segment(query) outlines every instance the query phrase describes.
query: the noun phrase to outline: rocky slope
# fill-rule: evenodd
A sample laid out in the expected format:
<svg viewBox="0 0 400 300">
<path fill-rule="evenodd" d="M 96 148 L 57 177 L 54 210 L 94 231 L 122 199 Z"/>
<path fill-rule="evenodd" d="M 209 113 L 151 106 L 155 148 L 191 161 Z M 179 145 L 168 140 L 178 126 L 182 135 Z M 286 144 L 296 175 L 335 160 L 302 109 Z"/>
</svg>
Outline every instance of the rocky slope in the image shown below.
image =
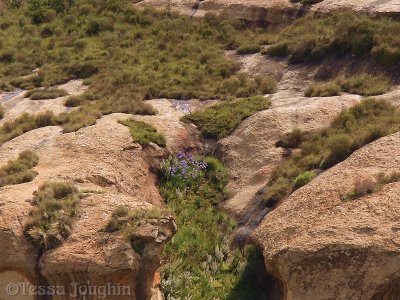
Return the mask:
<svg viewBox="0 0 400 300">
<path fill-rule="evenodd" d="M 288 0 L 251 0 L 247 1 L 239 0 L 205 0 L 200 2 L 200 8 L 196 11 L 195 16 L 204 16 L 205 13 L 210 12 L 224 15 L 229 18 L 237 18 L 252 21 L 265 21 L 271 24 L 281 24 L 291 20 L 308 10 L 314 11 L 318 13 L 328 13 L 336 10 L 351 9 L 357 12 L 361 12 L 376 15 L 382 15 L 397 16 L 400 12 L 400 5 L 397 0 L 383 0 L 379 1 L 373 0 L 360 1 L 356 0 L 324 0 L 312 6 L 303 6 L 298 3 L 293 3 Z M 194 0 L 145 0 L 139 1 L 138 6 L 150 6 L 162 9 L 169 9 L 187 15 L 193 15 L 192 7 L 197 2 Z"/>
<path fill-rule="evenodd" d="M 254 238 L 263 248 L 267 269 L 282 281 L 286 299 L 304 300 L 309 299 L 398 299 L 400 295 L 398 291 L 400 260 L 398 233 L 399 229 L 399 204 L 398 199 L 400 183 L 387 184 L 383 189 L 375 193 L 356 200 L 344 202 L 340 197 L 353 189 L 355 180 L 359 178 L 372 178 L 378 173 L 383 172 L 389 174 L 399 170 L 400 162 L 398 158 L 400 154 L 400 134 L 398 133 L 379 140 L 357 151 L 347 160 L 322 174 L 309 184 L 293 194 L 266 217 L 254 234 Z"/>
<path fill-rule="evenodd" d="M 102 118 L 93 126 L 82 129 L 74 133 L 62 134 L 60 127 L 46 127 L 31 131 L 0 146 L 0 166 L 17 156 L 23 150 L 34 150 L 41 160 L 36 168 L 39 174 L 32 182 L 1 188 L 0 209 L 0 249 L 2 254 L 0 261 L 0 299 L 8 299 L 5 288 L 9 282 L 26 282 L 32 284 L 47 284 L 64 286 L 68 289 L 67 296 L 54 297 L 57 299 L 70 299 L 69 292 L 73 292 L 71 284 L 90 285 L 119 285 L 129 287 L 131 295 L 115 299 L 157 299 L 161 297 L 158 291 L 158 280 L 159 254 L 163 245 L 174 233 L 176 229 L 172 218 L 162 219 L 160 227 L 145 222 L 139 227 L 138 232 L 144 242 L 144 251 L 142 255 L 137 254 L 129 243 L 118 233 L 107 233 L 102 230 L 107 223 L 114 208 L 122 204 L 132 208 L 158 206 L 162 201 L 155 185 L 155 179 L 150 169 L 155 166 L 160 158 L 169 152 L 152 144 L 144 150 L 139 144 L 133 143 L 128 128 L 116 122 L 131 116 L 122 114 L 114 114 Z M 23 226 L 32 207 L 29 201 L 33 193 L 40 185 L 49 181 L 73 181 L 87 196 L 80 201 L 80 215 L 74 226 L 72 234 L 63 245 L 40 256 L 38 252 L 26 239 L 23 234 Z M 194 147 L 191 131 L 178 121 L 181 113 L 167 99 L 153 102 L 160 107 L 160 115 L 152 117 L 145 117 L 167 135 L 168 149 Z M 20 299 L 34 299 L 31 297 L 23 297 Z M 164 121 L 167 114 L 169 122 Z M 12 109 L 6 113 L 12 113 Z"/>
</svg>

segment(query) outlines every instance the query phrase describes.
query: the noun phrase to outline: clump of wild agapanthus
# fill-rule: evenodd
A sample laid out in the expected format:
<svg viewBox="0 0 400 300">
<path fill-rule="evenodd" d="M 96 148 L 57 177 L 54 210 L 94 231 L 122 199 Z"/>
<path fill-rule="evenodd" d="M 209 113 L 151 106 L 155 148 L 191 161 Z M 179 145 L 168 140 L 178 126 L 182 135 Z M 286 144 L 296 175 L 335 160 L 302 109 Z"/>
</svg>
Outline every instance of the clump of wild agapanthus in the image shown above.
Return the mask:
<svg viewBox="0 0 400 300">
<path fill-rule="evenodd" d="M 173 182 L 180 187 L 184 187 L 191 186 L 196 183 L 204 177 L 204 173 L 207 167 L 207 163 L 203 160 L 201 158 L 197 158 L 190 153 L 184 152 L 180 151 L 182 152 L 178 152 L 176 156 L 162 161 L 160 165 L 161 175 L 166 179 Z"/>
</svg>

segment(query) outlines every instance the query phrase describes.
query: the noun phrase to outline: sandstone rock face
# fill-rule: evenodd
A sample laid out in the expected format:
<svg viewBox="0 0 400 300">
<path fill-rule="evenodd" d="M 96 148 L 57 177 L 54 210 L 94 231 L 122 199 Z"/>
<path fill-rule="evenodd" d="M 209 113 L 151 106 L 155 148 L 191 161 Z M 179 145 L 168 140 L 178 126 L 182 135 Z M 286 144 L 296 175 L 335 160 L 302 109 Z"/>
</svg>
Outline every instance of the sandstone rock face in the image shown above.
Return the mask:
<svg viewBox="0 0 400 300">
<path fill-rule="evenodd" d="M 400 169 L 400 134 L 396 133 L 366 146 L 356 152 L 344 162 L 323 173 L 309 184 L 294 193 L 266 217 L 254 234 L 254 238 L 263 248 L 267 269 L 283 282 L 286 299 L 306 300 L 311 299 L 355 299 L 372 299 L 374 295 L 378 294 L 377 299 L 398 299 L 399 294 L 392 294 L 394 298 L 378 297 L 380 295 L 391 295 L 391 288 L 399 283 L 400 254 L 399 227 L 399 195 L 400 183 L 387 184 L 380 191 L 358 199 L 344 202 L 341 197 L 352 190 L 356 178 L 372 178 L 378 173 L 383 172 L 389 174 Z"/>
<path fill-rule="evenodd" d="M 396 0 L 367 0 L 363 1 L 353 0 L 324 0 L 314 5 L 304 7 L 297 3 L 292 3 L 288 0 L 250 0 L 246 1 L 242 0 L 205 0 L 200 3 L 200 8 L 195 14 L 195 16 L 204 16 L 205 13 L 210 12 L 224 15 L 229 18 L 242 19 L 252 21 L 265 21 L 271 24 L 281 24 L 294 19 L 306 10 L 309 10 L 320 13 L 328 13 L 338 10 L 350 9 L 359 12 L 376 15 L 380 15 L 397 16 L 400 12 L 400 3 Z M 139 2 L 137 6 L 150 6 L 162 9 L 169 9 L 185 15 L 191 15 L 193 6 L 197 0 L 144 0 Z"/>
<path fill-rule="evenodd" d="M 269 1 L 255 0 L 249 0 L 245 1 L 239 0 L 206 0 L 201 2 L 199 10 L 195 13 L 195 17 L 202 17 L 208 12 L 219 14 L 223 14 L 226 18 L 241 19 L 251 21 L 266 21 L 274 24 L 283 22 L 286 19 L 290 20 L 296 17 L 302 5 L 292 3 L 288 0 L 273 0 Z M 193 15 L 192 7 L 197 2 L 194 0 L 142 0 L 137 5 L 141 7 L 150 6 L 160 9 L 169 9 L 185 15 Z"/>
<path fill-rule="evenodd" d="M 325 13 L 340 9 L 350 9 L 357 12 L 364 13 L 380 15 L 397 16 L 400 12 L 400 3 L 396 0 L 383 0 L 379 1 L 373 0 L 365 0 L 361 1 L 351 0 L 353 1 L 345 0 L 325 0 L 317 4 L 312 7 L 312 11 L 321 13 Z"/>
<path fill-rule="evenodd" d="M 174 220 L 169 217 L 162 218 L 158 223 L 153 221 L 141 223 L 138 229 L 141 250 L 139 254 L 134 248 L 119 232 L 107 233 L 103 230 L 115 208 L 121 204 L 132 208 L 157 206 L 162 205 L 162 200 L 155 185 L 155 177 L 149 168 L 156 166 L 160 158 L 180 147 L 196 147 L 190 129 L 179 121 L 180 111 L 174 112 L 174 105 L 169 101 L 160 100 L 153 102 L 161 113 L 157 116 L 140 118 L 154 125 L 167 136 L 168 150 L 152 145 L 144 148 L 133 142 L 128 128 L 117 122 L 133 116 L 124 114 L 112 114 L 98 120 L 97 124 L 69 134 L 62 134 L 60 127 L 46 127 L 31 131 L 0 146 L 0 165 L 4 165 L 9 159 L 15 159 L 23 150 L 33 150 L 39 157 L 39 165 L 35 168 L 39 174 L 32 182 L 0 188 L 0 194 L 0 290 L 3 292 L 8 283 L 17 280 L 35 285 L 49 284 L 63 286 L 67 289 L 65 295 L 58 295 L 53 299 L 73 299 L 75 285 L 84 286 L 118 285 L 128 287 L 130 294 L 124 297 L 108 295 L 106 299 L 161 299 L 158 288 L 159 280 L 155 280 L 159 266 L 159 254 L 164 244 L 172 237 L 176 230 Z M 33 193 L 44 181 L 73 181 L 86 195 L 80 202 L 80 215 L 74 225 L 72 234 L 60 247 L 46 252 L 42 255 L 27 241 L 23 234 L 23 227 L 32 208 L 30 201 Z M 169 114 L 169 122 L 164 122 L 165 114 Z M 93 296 L 84 299 L 101 299 Z"/>
<path fill-rule="evenodd" d="M 296 128 L 303 130 L 315 130 L 325 127 L 339 114 L 342 109 L 352 106 L 359 101 L 360 97 L 353 95 L 345 95 L 337 97 L 311 98 L 298 97 L 288 98 L 280 98 L 276 97 L 271 108 L 256 114 L 244 121 L 236 131 L 230 136 L 221 140 L 219 144 L 220 151 L 223 155 L 223 159 L 230 171 L 231 179 L 228 187 L 234 196 L 224 204 L 225 208 L 234 213 L 240 215 L 262 187 L 268 182 L 270 174 L 277 163 L 282 159 L 283 149 L 275 146 L 276 142 L 280 140 L 285 134 Z"/>
<path fill-rule="evenodd" d="M 38 113 L 50 110 L 57 114 L 67 111 L 71 109 L 64 106 L 65 100 L 70 96 L 74 96 L 82 94 L 88 87 L 84 85 L 82 80 L 73 80 L 61 85 L 55 87 L 64 90 L 69 94 L 67 96 L 55 98 L 56 99 L 33 100 L 24 97 L 26 91 L 20 90 L 4 94 L 3 97 L 0 95 L 1 104 L 2 103 L 6 110 L 6 114 L 4 118 L 0 120 L 0 124 L 4 122 L 12 120 L 16 118 L 25 112 L 32 113 Z"/>
</svg>

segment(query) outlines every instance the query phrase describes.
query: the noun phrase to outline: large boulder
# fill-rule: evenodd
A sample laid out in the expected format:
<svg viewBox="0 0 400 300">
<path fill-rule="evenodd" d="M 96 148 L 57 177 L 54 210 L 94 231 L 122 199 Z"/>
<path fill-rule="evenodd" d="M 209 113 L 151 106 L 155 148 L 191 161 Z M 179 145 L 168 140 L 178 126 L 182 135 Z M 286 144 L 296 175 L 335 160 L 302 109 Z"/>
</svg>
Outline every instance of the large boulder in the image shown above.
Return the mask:
<svg viewBox="0 0 400 300">
<path fill-rule="evenodd" d="M 350 158 L 320 175 L 309 184 L 294 193 L 273 211 L 265 217 L 262 223 L 253 235 L 253 239 L 262 247 L 267 270 L 281 281 L 284 291 L 284 300 L 306 300 L 310 299 L 329 300 L 399 299 L 400 265 L 400 242 L 399 238 L 400 222 L 400 182 L 385 185 L 382 189 L 370 195 L 350 201 L 343 201 L 343 195 L 353 190 L 356 179 L 371 178 L 381 172 L 388 174 L 399 171 L 400 166 L 400 132 L 372 143 L 355 152 Z"/>
</svg>

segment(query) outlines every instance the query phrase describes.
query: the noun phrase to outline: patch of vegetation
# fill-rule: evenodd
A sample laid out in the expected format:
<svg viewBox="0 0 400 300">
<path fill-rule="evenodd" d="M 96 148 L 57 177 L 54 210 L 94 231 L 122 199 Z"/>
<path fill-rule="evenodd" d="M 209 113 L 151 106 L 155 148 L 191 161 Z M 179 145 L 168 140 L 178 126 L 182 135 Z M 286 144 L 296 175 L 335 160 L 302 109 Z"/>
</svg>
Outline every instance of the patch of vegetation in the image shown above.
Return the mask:
<svg viewBox="0 0 400 300">
<path fill-rule="evenodd" d="M 76 107 L 81 106 L 84 104 L 86 104 L 96 100 L 98 100 L 98 98 L 92 93 L 91 93 L 86 92 L 81 95 L 75 96 L 71 96 L 67 98 L 64 104 L 65 106 L 70 107 Z"/>
<path fill-rule="evenodd" d="M 244 120 L 258 111 L 268 109 L 271 104 L 270 99 L 260 96 L 254 97 L 224 102 L 210 106 L 203 110 L 194 112 L 188 115 L 184 116 L 182 120 L 193 123 L 196 125 L 204 137 L 211 138 L 215 138 L 219 139 L 225 137 L 234 131 L 240 124 Z"/>
<path fill-rule="evenodd" d="M 32 100 L 50 99 L 54 99 L 60 97 L 62 97 L 68 95 L 68 94 L 65 90 L 61 89 L 52 88 L 50 89 L 34 89 L 27 92 L 26 91 L 25 97 L 29 98 Z"/>
<path fill-rule="evenodd" d="M 343 200 L 353 200 L 371 194 L 380 190 L 384 186 L 391 183 L 400 182 L 400 172 L 394 172 L 388 175 L 384 173 L 380 173 L 376 175 L 374 180 L 368 178 L 362 179 L 358 179 L 355 181 L 353 190 L 342 197 Z"/>
<path fill-rule="evenodd" d="M 160 192 L 169 208 L 175 213 L 178 231 L 171 241 L 166 245 L 162 254 L 162 288 L 167 298 L 184 299 L 266 299 L 264 294 L 257 285 L 255 280 L 256 272 L 254 268 L 263 263 L 262 256 L 257 255 L 257 250 L 250 246 L 242 251 L 230 249 L 230 237 L 236 225 L 226 214 L 218 210 L 215 206 L 226 198 L 225 188 L 227 183 L 227 174 L 223 166 L 217 159 L 209 157 L 202 159 L 194 157 L 190 154 L 180 152 L 176 157 L 168 159 L 161 164 L 160 171 Z"/>
<path fill-rule="evenodd" d="M 372 96 L 384 94 L 390 90 L 392 83 L 390 79 L 383 75 L 375 75 L 361 74 L 361 75 L 343 78 L 338 80 L 326 83 L 313 85 L 310 86 L 306 89 L 305 94 L 306 97 L 320 97 L 337 96 L 344 92 L 366 96 Z"/>
<path fill-rule="evenodd" d="M 102 116 L 101 112 L 92 106 L 85 106 L 73 111 L 69 113 L 62 113 L 57 116 L 52 111 L 47 111 L 37 114 L 31 114 L 25 113 L 16 119 L 14 120 L 5 122 L 0 128 L 0 145 L 14 138 L 32 130 L 48 126 L 63 126 L 63 133 L 73 132 L 78 130 L 81 128 L 94 125 L 98 119 Z"/>
<path fill-rule="evenodd" d="M 152 219 L 157 220 L 161 218 L 166 214 L 168 214 L 168 211 L 159 207 L 155 208 L 146 208 L 140 207 L 131 209 L 126 206 L 119 206 L 114 210 L 110 219 L 105 229 L 106 232 L 116 232 L 122 230 L 124 235 L 129 239 L 134 239 L 135 229 L 139 226 L 142 221 L 147 221 Z"/>
<path fill-rule="evenodd" d="M 365 74 L 361 74 L 361 75 L 340 80 L 338 80 L 338 83 L 341 87 L 344 92 L 366 96 L 373 96 L 383 94 L 389 91 L 392 85 L 390 79 L 383 75 L 373 76 Z"/>
<path fill-rule="evenodd" d="M 57 119 L 53 112 L 49 111 L 35 115 L 33 115 L 26 113 L 22 114 L 21 116 L 14 120 L 5 122 L 0 128 L 0 144 L 1 144 L 25 133 L 32 130 L 42 127 L 54 125 L 57 125 Z"/>
<path fill-rule="evenodd" d="M 39 249 L 43 252 L 50 249 L 53 249 L 63 243 L 71 234 L 73 222 L 78 217 L 78 203 L 80 198 L 80 194 L 78 190 L 72 183 L 64 182 L 50 182 L 43 185 L 34 193 L 34 197 L 32 202 L 35 207 L 31 213 L 29 219 L 24 228 L 25 236 Z"/>
<path fill-rule="evenodd" d="M 272 45 L 266 52 L 272 56 L 288 56 L 291 63 L 298 63 L 317 62 L 330 55 L 342 56 L 345 55 L 352 55 L 356 57 L 370 57 L 380 64 L 386 66 L 395 66 L 399 64 L 400 60 L 400 46 L 398 36 L 400 29 L 400 23 L 395 20 L 384 18 L 373 18 L 363 15 L 355 15 L 351 12 L 341 12 L 319 17 L 313 14 L 309 14 L 290 25 L 279 34 L 274 45 Z M 314 2 L 313 0 L 303 2 Z"/>
<path fill-rule="evenodd" d="M 330 127 L 318 131 L 301 134 L 298 130 L 294 133 L 289 134 L 280 144 L 284 146 L 285 144 L 291 147 L 298 146 L 301 151 L 294 152 L 291 157 L 282 161 L 273 172 L 272 177 L 268 185 L 266 193 L 264 197 L 267 205 L 272 207 L 278 202 L 291 194 L 297 188 L 296 184 L 301 178 L 304 183 L 304 174 L 312 174 L 306 172 L 327 169 L 349 157 L 356 150 L 373 141 L 385 136 L 396 132 L 400 130 L 400 114 L 397 108 L 386 102 L 373 99 L 367 99 L 349 109 L 344 111 L 332 122 Z"/>
<path fill-rule="evenodd" d="M 165 147 L 166 145 L 166 140 L 164 136 L 160 133 L 158 133 L 156 129 L 151 125 L 141 121 L 137 121 L 132 119 L 126 120 L 120 120 L 119 123 L 128 127 L 129 127 L 131 135 L 132 135 L 133 141 L 138 143 L 142 145 L 142 146 L 149 145 L 150 142 L 157 144 L 158 146 Z"/>
<path fill-rule="evenodd" d="M 39 158 L 34 152 L 30 151 L 24 151 L 19 154 L 18 159 L 8 161 L 6 165 L 0 168 L 0 187 L 7 185 L 13 185 L 27 182 L 31 181 L 35 178 L 38 173 L 32 169 L 38 164 Z"/>
<path fill-rule="evenodd" d="M 0 106 L 0 118 L 1 120 L 4 116 L 5 112 L 4 113 L 4 108 L 1 104 Z"/>
<path fill-rule="evenodd" d="M 118 112 L 137 114 L 154 114 L 154 110 L 144 100 L 153 98 L 194 99 L 224 99 L 232 97 L 246 97 L 264 93 L 266 81 L 243 74 L 238 74 L 239 65 L 225 56 L 223 50 L 235 50 L 246 45 L 260 45 L 265 43 L 267 35 L 265 29 L 247 26 L 244 22 L 237 20 L 227 20 L 208 13 L 203 19 L 193 19 L 168 12 L 159 12 L 150 9 L 138 10 L 132 4 L 122 0 L 91 1 L 87 0 L 69 1 L 53 1 L 32 0 L 13 5 L 2 13 L 0 36 L 0 76 L 4 84 L 25 89 L 48 87 L 67 82 L 72 79 L 83 78 L 90 87 L 88 92 L 94 95 L 94 101 L 86 101 L 85 97 L 67 99 L 67 105 L 89 107 L 84 109 L 103 114 Z M 80 117 L 70 117 L 69 131 L 85 125 Z M 32 93 L 40 98 L 49 96 L 41 95 L 36 91 Z"/>
<path fill-rule="evenodd" d="M 323 97 L 336 96 L 341 95 L 342 91 L 340 85 L 339 85 L 335 82 L 327 82 L 329 83 L 318 84 L 312 85 L 307 88 L 304 93 L 305 97 Z"/>
<path fill-rule="evenodd" d="M 246 45 L 242 46 L 237 49 L 237 53 L 241 55 L 252 54 L 254 54 L 260 52 L 261 48 L 259 45 Z"/>
</svg>

